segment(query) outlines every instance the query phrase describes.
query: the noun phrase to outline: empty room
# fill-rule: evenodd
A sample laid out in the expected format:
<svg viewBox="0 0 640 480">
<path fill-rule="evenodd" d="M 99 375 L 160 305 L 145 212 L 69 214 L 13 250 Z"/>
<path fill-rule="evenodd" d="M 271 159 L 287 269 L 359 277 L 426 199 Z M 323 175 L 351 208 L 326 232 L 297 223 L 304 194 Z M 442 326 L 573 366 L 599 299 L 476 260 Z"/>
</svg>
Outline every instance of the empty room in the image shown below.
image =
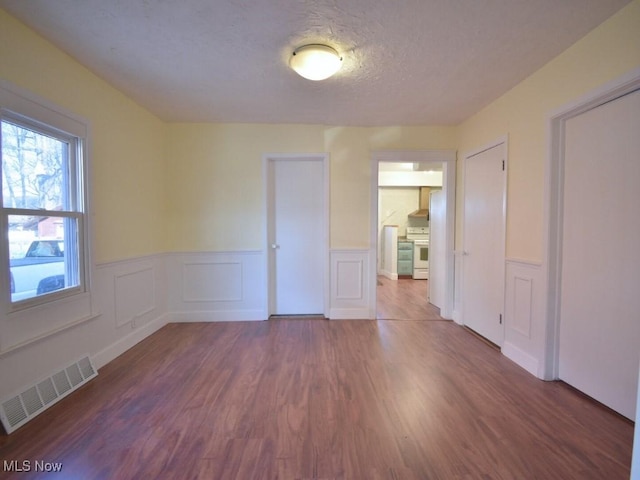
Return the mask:
<svg viewBox="0 0 640 480">
<path fill-rule="evenodd" d="M 2 183 L 0 265 L 0 477 L 110 479 L 168 478 L 289 479 L 617 479 L 640 478 L 640 435 L 637 430 L 640 347 L 639 245 L 640 241 L 640 0 L 337 1 L 137 0 L 130 1 L 0 0 L 0 139 Z"/>
</svg>

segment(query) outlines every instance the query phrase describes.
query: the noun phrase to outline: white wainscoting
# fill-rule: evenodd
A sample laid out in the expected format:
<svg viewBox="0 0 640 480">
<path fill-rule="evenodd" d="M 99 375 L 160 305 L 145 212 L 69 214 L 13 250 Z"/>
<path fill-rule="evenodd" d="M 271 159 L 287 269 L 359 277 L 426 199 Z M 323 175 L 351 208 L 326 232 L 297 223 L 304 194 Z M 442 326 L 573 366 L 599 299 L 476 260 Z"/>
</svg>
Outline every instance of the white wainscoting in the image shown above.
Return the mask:
<svg viewBox="0 0 640 480">
<path fill-rule="evenodd" d="M 166 324 L 166 275 L 164 255 L 154 255 L 95 265 L 91 276 L 91 294 L 80 294 L 80 303 L 72 299 L 60 303 L 65 308 L 66 318 L 72 320 L 69 324 L 34 338 L 0 354 L 0 398 L 22 390 L 27 386 L 52 374 L 54 366 L 67 365 L 88 353 L 96 368 L 100 368 Z M 57 326 L 58 306 L 25 310 L 20 313 L 33 322 L 48 313 L 53 327 Z M 79 315 L 76 304 L 89 302 L 92 316 L 73 321 Z"/>
<path fill-rule="evenodd" d="M 343 249 L 330 251 L 330 319 L 370 319 L 370 271 L 369 250 L 355 249 Z"/>
<path fill-rule="evenodd" d="M 155 278 L 155 270 L 153 265 L 138 265 L 136 269 L 117 274 L 113 277 L 114 281 L 114 295 L 115 315 L 116 325 L 121 326 L 130 322 L 135 322 L 136 319 L 153 312 L 157 307 L 156 301 L 157 295 L 157 290 Z"/>
<path fill-rule="evenodd" d="M 539 378 L 543 378 L 544 331 L 544 277 L 541 264 L 537 263 L 514 259 L 507 259 L 506 264 L 505 330 L 505 338 L 502 348 L 502 353 L 529 372 Z"/>
<path fill-rule="evenodd" d="M 104 338 L 112 338 L 110 342 L 91 357 L 98 369 L 165 325 L 168 321 L 166 295 L 167 281 L 164 255 L 153 255 L 101 264 L 97 266 L 94 279 L 94 289 L 96 300 L 103 315 Z M 109 324 L 114 326 L 106 329 Z"/>
<path fill-rule="evenodd" d="M 170 320 L 174 322 L 195 322 L 265 320 L 267 316 L 267 289 L 264 251 L 236 251 L 234 252 L 204 252 L 172 253 L 167 255 L 167 271 Z"/>
</svg>

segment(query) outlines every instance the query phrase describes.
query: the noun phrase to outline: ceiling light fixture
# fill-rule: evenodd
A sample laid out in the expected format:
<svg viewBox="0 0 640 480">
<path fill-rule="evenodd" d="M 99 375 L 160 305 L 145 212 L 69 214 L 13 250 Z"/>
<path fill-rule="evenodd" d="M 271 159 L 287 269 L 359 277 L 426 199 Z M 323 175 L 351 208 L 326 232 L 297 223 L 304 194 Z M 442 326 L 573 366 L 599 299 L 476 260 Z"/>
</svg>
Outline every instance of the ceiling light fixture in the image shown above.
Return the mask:
<svg viewBox="0 0 640 480">
<path fill-rule="evenodd" d="M 341 66 L 342 59 L 336 50 L 326 45 L 314 44 L 310 44 L 298 48 L 294 51 L 290 60 L 290 65 L 298 74 L 307 79 L 316 81 L 328 78 L 337 72 Z"/>
</svg>

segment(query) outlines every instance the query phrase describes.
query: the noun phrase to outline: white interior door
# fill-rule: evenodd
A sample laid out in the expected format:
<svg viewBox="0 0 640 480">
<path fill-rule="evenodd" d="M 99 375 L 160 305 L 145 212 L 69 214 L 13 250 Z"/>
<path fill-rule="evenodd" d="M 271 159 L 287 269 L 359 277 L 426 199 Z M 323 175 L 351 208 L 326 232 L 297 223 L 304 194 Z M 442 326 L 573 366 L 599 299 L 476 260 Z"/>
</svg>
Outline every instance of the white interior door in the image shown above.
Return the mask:
<svg viewBox="0 0 640 480">
<path fill-rule="evenodd" d="M 323 157 L 297 157 L 295 158 L 281 158 L 269 160 L 269 207 L 270 293 L 270 313 L 278 315 L 324 314 L 324 300 L 326 239 L 324 169 Z"/>
<path fill-rule="evenodd" d="M 446 200 L 445 193 L 441 190 L 430 192 L 430 205 L 429 209 L 430 223 L 429 267 L 429 302 L 438 307 L 443 308 L 445 296 L 446 268 Z"/>
<path fill-rule="evenodd" d="M 559 373 L 561 379 L 631 419 L 635 416 L 640 340 L 640 297 L 638 277 L 640 270 L 640 186 L 640 92 L 636 91 L 565 121 L 565 139 L 560 314 Z"/>
<path fill-rule="evenodd" d="M 504 163 L 506 159 L 504 142 L 481 152 L 465 158 L 464 177 L 464 208 L 462 298 L 462 306 L 463 324 L 467 326 L 497 345 L 502 346 L 504 335 L 504 328 L 502 320 L 504 301 L 505 225 L 505 176 Z"/>
</svg>

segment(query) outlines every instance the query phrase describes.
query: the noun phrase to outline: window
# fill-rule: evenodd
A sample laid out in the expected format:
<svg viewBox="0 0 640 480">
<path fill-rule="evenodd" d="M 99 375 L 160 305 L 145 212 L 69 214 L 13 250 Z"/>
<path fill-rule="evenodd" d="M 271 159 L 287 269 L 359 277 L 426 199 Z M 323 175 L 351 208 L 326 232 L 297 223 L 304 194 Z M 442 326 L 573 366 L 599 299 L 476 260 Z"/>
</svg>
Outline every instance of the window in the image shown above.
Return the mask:
<svg viewBox="0 0 640 480">
<path fill-rule="evenodd" d="M 1 251 L 4 258 L 6 286 L 10 292 L 4 292 L 14 309 L 37 304 L 85 291 L 85 212 L 82 149 L 82 139 L 54 127 L 23 117 L 12 112 L 3 111 L 0 117 L 1 127 L 0 131 L 2 190 L 1 198 L 3 238 Z"/>
</svg>

